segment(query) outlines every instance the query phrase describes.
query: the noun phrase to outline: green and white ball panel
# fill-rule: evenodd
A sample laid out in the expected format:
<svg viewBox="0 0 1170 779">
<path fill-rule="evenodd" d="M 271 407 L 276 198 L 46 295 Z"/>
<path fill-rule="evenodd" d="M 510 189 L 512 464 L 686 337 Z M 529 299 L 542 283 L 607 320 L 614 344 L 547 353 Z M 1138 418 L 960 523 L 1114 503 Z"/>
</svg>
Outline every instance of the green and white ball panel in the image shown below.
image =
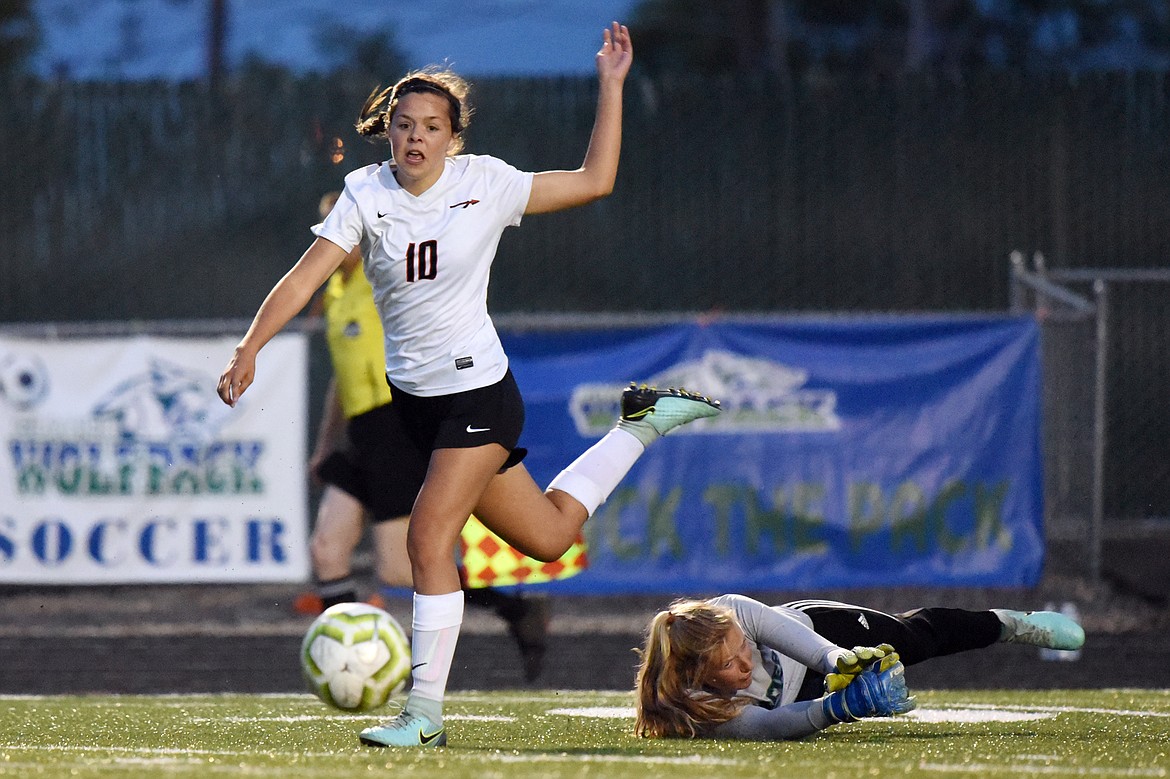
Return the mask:
<svg viewBox="0 0 1170 779">
<path fill-rule="evenodd" d="M 311 691 L 327 704 L 350 711 L 362 711 L 380 707 L 404 687 L 410 672 L 410 644 L 402 628 L 392 616 L 383 610 L 365 603 L 342 603 L 325 610 L 310 626 L 302 642 L 301 661 L 303 671 Z"/>
</svg>

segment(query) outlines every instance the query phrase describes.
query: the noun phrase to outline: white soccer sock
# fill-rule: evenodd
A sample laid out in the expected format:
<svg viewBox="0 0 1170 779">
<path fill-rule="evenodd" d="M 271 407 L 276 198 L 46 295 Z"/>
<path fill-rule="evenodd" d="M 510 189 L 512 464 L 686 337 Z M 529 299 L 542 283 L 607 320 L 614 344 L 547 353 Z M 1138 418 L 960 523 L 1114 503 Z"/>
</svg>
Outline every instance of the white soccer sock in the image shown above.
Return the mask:
<svg viewBox="0 0 1170 779">
<path fill-rule="evenodd" d="M 640 440 L 626 430 L 614 428 L 553 479 L 548 488 L 565 492 L 584 505 L 590 517 L 609 496 L 644 451 L 645 447 Z"/>
<path fill-rule="evenodd" d="M 412 666 L 412 687 L 406 708 L 425 715 L 437 724 L 441 724 L 442 703 L 464 612 L 464 593 L 460 590 L 451 593 L 436 595 L 414 594 L 411 644 Z"/>
</svg>

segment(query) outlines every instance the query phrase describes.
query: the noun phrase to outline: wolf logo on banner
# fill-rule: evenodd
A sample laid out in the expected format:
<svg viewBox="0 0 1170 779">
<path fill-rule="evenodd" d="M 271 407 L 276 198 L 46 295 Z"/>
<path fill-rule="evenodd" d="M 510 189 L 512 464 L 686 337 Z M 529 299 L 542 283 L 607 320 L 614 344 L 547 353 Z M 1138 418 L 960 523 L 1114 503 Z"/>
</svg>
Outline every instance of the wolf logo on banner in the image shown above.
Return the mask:
<svg viewBox="0 0 1170 779">
<path fill-rule="evenodd" d="M 743 356 L 720 350 L 709 350 L 697 361 L 681 363 L 646 380 L 651 386 L 710 387 L 710 396 L 720 398 L 724 413 L 717 417 L 699 421 L 679 430 L 677 435 L 694 435 L 741 432 L 822 432 L 839 430 L 842 423 L 836 413 L 837 398 L 835 391 L 803 388 L 809 377 L 808 370 L 791 367 L 773 360 Z M 570 412 L 579 434 L 586 437 L 603 435 L 609 430 L 607 422 L 616 412 L 615 387 L 607 384 L 583 384 L 575 387 L 570 402 Z"/>
<path fill-rule="evenodd" d="M 117 428 L 120 438 L 127 440 L 171 440 L 192 441 L 210 439 L 216 426 L 226 420 L 222 412 L 214 422 L 211 415 L 213 394 L 214 380 L 152 356 L 147 371 L 122 382 L 95 405 L 93 415 L 95 419 L 110 422 Z"/>
</svg>

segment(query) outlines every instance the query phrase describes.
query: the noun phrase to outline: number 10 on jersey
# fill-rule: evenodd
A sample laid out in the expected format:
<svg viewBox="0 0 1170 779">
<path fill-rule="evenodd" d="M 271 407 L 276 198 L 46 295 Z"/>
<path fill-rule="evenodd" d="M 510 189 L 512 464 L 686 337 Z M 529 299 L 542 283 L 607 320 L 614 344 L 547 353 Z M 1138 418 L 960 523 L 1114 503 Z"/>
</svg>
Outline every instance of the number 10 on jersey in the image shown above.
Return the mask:
<svg viewBox="0 0 1170 779">
<path fill-rule="evenodd" d="M 418 280 L 429 280 L 435 278 L 437 269 L 437 240 L 427 240 L 417 244 L 413 242 L 408 245 L 405 259 L 406 273 L 406 281 L 411 282 Z"/>
</svg>

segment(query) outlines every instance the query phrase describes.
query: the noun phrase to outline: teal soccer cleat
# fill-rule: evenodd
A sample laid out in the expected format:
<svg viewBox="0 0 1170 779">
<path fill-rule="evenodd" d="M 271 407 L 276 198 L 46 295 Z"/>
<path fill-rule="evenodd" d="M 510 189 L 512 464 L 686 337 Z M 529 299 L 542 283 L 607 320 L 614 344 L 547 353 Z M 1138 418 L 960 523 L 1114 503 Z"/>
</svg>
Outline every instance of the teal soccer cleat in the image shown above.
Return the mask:
<svg viewBox="0 0 1170 779">
<path fill-rule="evenodd" d="M 445 746 L 447 742 L 445 728 L 441 725 L 436 725 L 427 717 L 404 711 L 392 720 L 384 724 L 368 728 L 362 731 L 359 737 L 362 744 L 373 747 L 436 747 Z"/>
<path fill-rule="evenodd" d="M 1069 651 L 1080 649 L 1085 641 L 1085 634 L 1083 629 L 1077 622 L 1058 612 L 1046 611 L 1037 611 L 1023 612 L 1004 609 L 991 609 L 1004 625 L 1000 640 L 1004 642 L 1030 645 L 1044 648 Z"/>
<path fill-rule="evenodd" d="M 631 383 L 621 396 L 621 416 L 618 426 L 638 438 L 644 445 L 648 445 L 661 436 L 682 425 L 697 419 L 716 416 L 721 410 L 719 401 L 681 389 L 670 388 L 662 390 L 644 385 L 640 386 Z"/>
</svg>

